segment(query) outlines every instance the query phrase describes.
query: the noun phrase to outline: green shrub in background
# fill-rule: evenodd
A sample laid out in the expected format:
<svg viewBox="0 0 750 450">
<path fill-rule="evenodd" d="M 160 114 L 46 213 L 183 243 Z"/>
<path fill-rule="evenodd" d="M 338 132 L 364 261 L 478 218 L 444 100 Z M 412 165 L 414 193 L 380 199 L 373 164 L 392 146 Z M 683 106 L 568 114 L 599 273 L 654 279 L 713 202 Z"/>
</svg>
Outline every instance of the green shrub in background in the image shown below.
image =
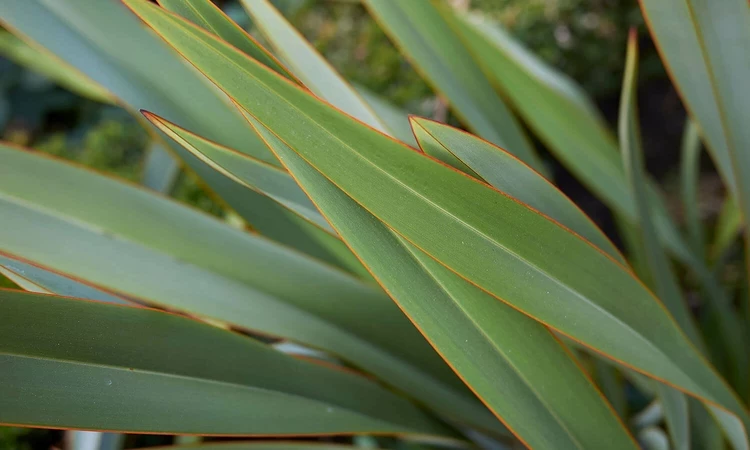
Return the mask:
<svg viewBox="0 0 750 450">
<path fill-rule="evenodd" d="M 25 290 L 0 290 L 1 423 L 110 431 L 93 435 L 99 448 L 122 446 L 113 431 L 218 436 L 309 436 L 292 444 L 260 441 L 223 444 L 238 448 L 305 448 L 323 445 L 316 436 L 358 436 L 341 441 L 347 446 L 478 445 L 490 448 L 747 448 L 750 398 L 749 311 L 746 288 L 721 284 L 726 252 L 733 247 L 748 211 L 745 117 L 750 104 L 741 94 L 750 66 L 744 46 L 727 45 L 718 35 L 749 43 L 750 5 L 737 0 L 707 6 L 690 0 L 644 1 L 641 5 L 689 112 L 680 162 L 684 226 L 678 228 L 645 170 L 636 93 L 639 57 L 636 31 L 629 33 L 616 138 L 582 88 L 532 54 L 487 16 L 465 11 L 458 2 L 366 0 L 367 12 L 441 98 L 439 103 L 474 134 L 413 115 L 374 93 L 351 86 L 268 1 L 241 1 L 267 49 L 206 0 L 126 0 L 124 5 L 96 1 L 55 3 L 8 0 L 0 9 L 7 27 L 57 55 L 46 62 L 78 80 L 72 86 L 95 86 L 99 100 L 121 104 L 151 135 L 142 182 L 151 187 L 173 185 L 177 163 L 200 178 L 230 213 L 216 218 L 145 189 L 10 145 L 0 145 L 0 271 Z M 102 120 L 75 151 L 66 139 L 48 140 L 47 149 L 95 164 L 128 167 L 138 135 Z M 548 157 L 557 159 L 612 211 L 625 247 L 624 254 L 555 184 Z M 696 206 L 701 140 L 705 143 L 729 192 L 716 231 L 707 234 Z M 687 277 L 699 287 L 699 296 L 687 303 L 684 288 Z M 545 144 L 551 155 L 540 156 L 528 132 Z"/>
</svg>

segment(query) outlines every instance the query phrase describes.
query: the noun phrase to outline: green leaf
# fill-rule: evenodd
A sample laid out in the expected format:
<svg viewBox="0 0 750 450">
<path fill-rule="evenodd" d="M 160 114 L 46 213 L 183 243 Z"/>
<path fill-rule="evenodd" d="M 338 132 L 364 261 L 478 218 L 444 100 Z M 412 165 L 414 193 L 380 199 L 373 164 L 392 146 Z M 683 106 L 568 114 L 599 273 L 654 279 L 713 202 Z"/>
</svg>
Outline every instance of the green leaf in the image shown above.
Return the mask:
<svg viewBox="0 0 750 450">
<path fill-rule="evenodd" d="M 133 304 L 122 297 L 87 284 L 55 272 L 6 253 L 0 253 L 0 272 L 22 288 L 28 291 L 47 294 L 54 293 L 60 295 L 119 304 Z"/>
<path fill-rule="evenodd" d="M 740 235 L 744 226 L 741 213 L 737 203 L 735 199 L 730 196 L 725 198 L 721 209 L 719 215 L 715 229 L 710 251 L 711 260 L 715 262 L 720 259 L 722 255 L 730 249 Z"/>
<path fill-rule="evenodd" d="M 687 450 L 691 449 L 690 436 L 689 413 L 687 397 L 682 393 L 668 386 L 658 383 L 656 385 L 659 398 L 663 408 L 667 426 L 674 450 Z"/>
<path fill-rule="evenodd" d="M 396 106 L 388 102 L 387 100 L 368 90 L 363 87 L 357 86 L 356 90 L 363 99 L 384 123 L 389 130 L 392 136 L 411 146 L 416 147 L 417 143 L 410 127 L 408 114 L 404 111 Z"/>
<path fill-rule="evenodd" d="M 164 8 L 177 14 L 222 39 L 261 63 L 293 81 L 298 82 L 294 76 L 271 54 L 252 37 L 228 17 L 213 3 L 209 0 L 159 0 L 158 3 Z"/>
<path fill-rule="evenodd" d="M 266 39 L 273 47 L 278 55 L 303 84 L 316 95 L 367 124 L 385 133 L 390 132 L 384 121 L 380 119 L 369 105 L 359 94 L 314 48 L 283 16 L 268 0 L 242 0 L 242 4 Z"/>
<path fill-rule="evenodd" d="M 628 48 L 619 113 L 619 134 L 623 163 L 633 197 L 636 202 L 638 217 L 637 222 L 640 226 L 646 264 L 654 284 L 654 291 L 675 319 L 677 323 L 696 346 L 705 352 L 705 345 L 686 303 L 683 298 L 679 284 L 667 256 L 662 250 L 651 216 L 651 209 L 646 188 L 646 178 L 638 117 L 636 90 L 637 86 L 637 63 L 638 53 L 635 33 L 631 31 Z"/>
<path fill-rule="evenodd" d="M 499 426 L 487 410 L 478 403 L 389 298 L 379 289 L 264 239 L 242 231 L 142 189 L 119 182 L 33 154 L 0 146 L 0 215 L 8 218 L 0 229 L 0 249 L 66 274 L 150 303 L 278 337 L 282 337 L 332 353 L 449 415 L 457 415 L 489 429 Z"/>
<path fill-rule="evenodd" d="M 298 360 L 274 351 L 251 339 L 179 316 L 141 308 L 133 308 L 4 290 L 0 292 L 0 359 L 3 369 L 1 422 L 29 426 L 100 429 L 141 432 L 249 435 L 253 434 L 424 433 L 446 436 L 446 431 L 411 404 L 364 378 Z"/>
<path fill-rule="evenodd" d="M 461 170 L 460 164 L 467 167 L 470 174 L 474 174 L 499 190 L 525 203 L 574 231 L 625 265 L 625 260 L 616 248 L 596 225 L 568 198 L 558 189 L 537 172 L 511 154 L 481 139 L 459 130 L 427 119 L 411 118 L 412 126 L 424 152 L 431 155 L 443 153 L 459 162 L 455 167 Z"/>
<path fill-rule="evenodd" d="M 511 100 L 515 109 L 555 155 L 578 179 L 611 208 L 630 222 L 635 222 L 637 214 L 634 200 L 631 195 L 619 155 L 617 144 L 593 103 L 580 88 L 566 76 L 547 65 L 507 34 L 498 24 L 476 15 L 460 16 L 444 11 L 444 17 L 457 31 L 504 95 Z M 708 269 L 702 266 L 702 261 L 695 258 L 681 238 L 660 200 L 655 188 L 650 188 L 656 223 L 660 238 L 675 255 L 697 272 L 707 273 Z"/>
<path fill-rule="evenodd" d="M 159 192 L 165 193 L 169 193 L 172 189 L 179 173 L 179 168 L 173 164 L 173 158 L 160 142 L 154 141 L 149 147 L 148 152 L 143 163 L 143 170 L 141 178 L 141 182 L 144 186 Z"/>
<path fill-rule="evenodd" d="M 746 151 L 750 143 L 750 129 L 747 125 L 747 119 L 750 115 L 750 97 L 745 89 L 750 73 L 750 55 L 746 50 L 750 42 L 750 4 L 743 0 L 733 0 L 718 2 L 706 2 L 694 0 L 643 0 L 640 5 L 648 26 L 670 75 L 690 115 L 699 125 L 710 153 L 725 182 L 736 199 L 745 218 L 750 214 L 750 154 Z"/>
<path fill-rule="evenodd" d="M 480 68 L 462 44 L 457 35 L 441 15 L 440 8 L 434 3 L 427 1 L 365 0 L 364 4 L 385 31 L 425 79 L 448 100 L 457 115 L 475 133 L 512 153 L 537 170 L 544 173 L 545 169 L 524 132 L 503 101 L 497 94 Z"/>
<path fill-rule="evenodd" d="M 145 117 L 163 132 L 220 173 L 249 188 L 269 197 L 306 220 L 335 236 L 336 234 L 288 172 L 200 137 L 160 117 L 144 112 Z"/>
<path fill-rule="evenodd" d="M 684 391 L 727 409 L 713 408 L 730 418 L 729 410 L 750 425 L 750 416 L 732 391 L 689 342 L 664 308 L 630 271 L 588 243 L 523 204 L 418 153 L 344 115 L 216 39 L 143 1 L 125 0 L 129 6 L 218 85 L 306 161 L 395 232 L 457 274 L 515 308 L 567 336 L 620 363 L 676 386 Z"/>
<path fill-rule="evenodd" d="M 581 89 L 570 79 L 548 66 L 516 41 L 497 24 L 477 15 L 462 15 L 449 11 L 444 11 L 444 19 L 453 27 L 480 64 L 484 67 L 493 82 L 510 101 L 521 116 L 554 154 L 582 182 L 609 205 L 617 205 L 617 209 L 634 210 L 619 161 L 616 141 L 608 131 L 605 123 L 596 108 Z"/>
<path fill-rule="evenodd" d="M 663 430 L 657 427 L 650 427 L 640 431 L 637 438 L 645 450 L 670 450 L 669 440 Z"/>
<path fill-rule="evenodd" d="M 493 412 L 530 448 L 634 448 L 634 443 L 604 400 L 563 347 L 545 327 L 497 300 L 456 275 L 394 233 L 327 180 L 253 117 L 247 114 L 248 119 L 316 202 L 344 238 L 399 305 L 464 380 Z M 551 380 L 549 375 L 553 370 L 556 376 Z"/>
<path fill-rule="evenodd" d="M 99 102 L 109 103 L 113 101 L 112 96 L 108 91 L 75 69 L 48 52 L 31 46 L 20 39 L 7 32 L 0 32 L 0 54 L 20 65 L 47 76 L 61 86 L 77 94 Z"/>
<path fill-rule="evenodd" d="M 150 32 L 117 1 L 75 0 L 46 1 L 40 0 L 10 0 L 0 3 L 0 19 L 6 28 L 43 46 L 105 88 L 132 112 L 146 109 L 214 141 L 256 157 L 271 164 L 280 165 L 224 96 Z M 171 144 L 170 149 L 232 208 L 258 231 L 273 239 L 333 264 L 348 267 L 337 254 L 341 250 L 327 248 L 315 234 L 318 229 L 299 219 L 271 200 L 236 184 L 205 164 L 178 145 Z"/>
<path fill-rule="evenodd" d="M 689 240 L 696 254 L 701 255 L 706 255 L 705 233 L 700 215 L 698 194 L 700 174 L 700 166 L 701 144 L 698 127 L 692 120 L 688 119 L 685 123 L 682 140 L 680 169 L 681 173 L 681 185 L 682 203 Z"/>
</svg>

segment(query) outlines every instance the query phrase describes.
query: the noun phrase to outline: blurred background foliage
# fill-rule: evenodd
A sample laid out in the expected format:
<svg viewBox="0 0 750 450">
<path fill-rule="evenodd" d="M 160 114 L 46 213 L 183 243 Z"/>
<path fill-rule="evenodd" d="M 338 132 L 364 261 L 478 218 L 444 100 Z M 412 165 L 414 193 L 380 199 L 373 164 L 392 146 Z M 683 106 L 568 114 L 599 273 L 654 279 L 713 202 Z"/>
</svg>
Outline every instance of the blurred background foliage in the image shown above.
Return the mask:
<svg viewBox="0 0 750 450">
<path fill-rule="evenodd" d="M 639 91 L 644 142 L 649 170 L 662 181 L 667 197 L 677 194 L 676 164 L 685 113 L 643 25 L 643 20 L 636 0 L 446 0 L 458 7 L 479 11 L 501 21 L 517 38 L 549 63 L 565 72 L 583 86 L 596 101 L 606 118 L 613 124 L 616 120 L 628 29 L 635 25 L 641 34 L 641 85 Z M 139 181 L 144 159 L 151 140 L 137 119 L 118 106 L 84 97 L 9 59 L 7 46 L 0 45 L 0 138 L 85 165 L 135 182 Z M 445 120 L 454 125 L 459 125 L 431 89 L 414 70 L 356 0 L 276 0 L 277 6 L 343 76 L 354 83 L 377 93 L 411 113 Z M 553 164 L 557 184 L 608 232 L 613 234 L 610 213 L 560 166 Z M 0 450 L 45 449 L 62 445 L 62 433 L 42 430 L 33 431 L 0 427 Z M 217 215 L 224 213 L 191 174 L 182 174 L 171 193 L 175 198 Z M 721 183 L 708 169 L 702 181 L 702 211 L 710 221 L 717 213 L 709 205 L 719 205 Z M 252 30 L 252 25 L 236 0 L 214 0 L 244 28 Z M 141 446 L 142 442 L 129 438 L 125 448 Z M 0 275 L 0 286 L 12 286 L 11 282 Z"/>
</svg>

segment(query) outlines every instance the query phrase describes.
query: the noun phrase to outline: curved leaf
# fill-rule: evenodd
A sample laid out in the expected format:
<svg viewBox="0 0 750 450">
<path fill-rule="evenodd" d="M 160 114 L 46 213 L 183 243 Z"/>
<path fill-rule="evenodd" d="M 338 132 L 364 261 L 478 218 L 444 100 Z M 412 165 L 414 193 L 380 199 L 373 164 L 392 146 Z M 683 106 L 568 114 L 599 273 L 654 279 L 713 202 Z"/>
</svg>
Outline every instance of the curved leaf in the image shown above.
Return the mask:
<svg viewBox="0 0 750 450">
<path fill-rule="evenodd" d="M 132 305 L 132 303 L 124 298 L 62 275 L 8 254 L 0 252 L 0 273 L 6 276 L 19 286 L 28 291 L 47 294 L 54 293 L 60 295 L 119 304 L 125 304 Z"/>
<path fill-rule="evenodd" d="M 681 174 L 681 186 L 682 204 L 688 236 L 696 254 L 701 255 L 706 255 L 705 233 L 700 215 L 698 194 L 700 170 L 701 142 L 697 125 L 692 120 L 686 119 L 682 138 L 680 168 Z"/>
<path fill-rule="evenodd" d="M 246 116 L 316 202 L 356 253 L 441 354 L 490 409 L 530 448 L 548 449 L 611 448 L 634 448 L 634 443 L 613 412 L 563 347 L 545 327 L 497 300 L 456 275 L 393 232 L 332 184 L 251 116 Z M 548 374 L 554 371 L 555 377 L 551 379 Z"/>
<path fill-rule="evenodd" d="M 683 298 L 681 290 L 668 258 L 661 248 L 651 217 L 651 210 L 645 186 L 646 181 L 636 100 L 637 64 L 638 53 L 635 34 L 632 30 L 629 40 L 627 58 L 619 114 L 619 134 L 623 163 L 629 182 L 632 195 L 636 202 L 641 233 L 647 263 L 657 296 L 661 299 L 680 327 L 698 348 L 705 351 L 705 345 L 686 303 Z"/>
<path fill-rule="evenodd" d="M 42 51 L 27 44 L 17 37 L 7 32 L 1 32 L 0 37 L 0 54 L 22 66 L 26 67 L 50 78 L 63 87 L 73 92 L 96 101 L 107 103 L 112 103 L 112 95 L 105 89 L 62 61 L 48 52 Z"/>
<path fill-rule="evenodd" d="M 750 72 L 750 56 L 746 50 L 750 42 L 750 5 L 745 0 L 733 0 L 718 2 L 707 2 L 692 0 L 640 0 L 641 9 L 662 58 L 691 116 L 700 126 L 708 148 L 719 171 L 739 204 L 744 217 L 750 213 L 750 155 L 746 150 L 750 144 L 750 129 L 747 125 L 747 118 L 750 114 L 750 98 L 745 89 Z"/>
<path fill-rule="evenodd" d="M 293 81 L 298 82 L 294 76 L 271 54 L 252 37 L 228 17 L 215 5 L 209 0 L 159 0 L 158 2 L 162 7 L 179 15 L 212 33 L 278 73 Z"/>
<path fill-rule="evenodd" d="M 385 124 L 359 94 L 314 48 L 284 17 L 268 0 L 242 0 L 242 4 L 257 26 L 286 64 L 308 89 L 318 96 L 382 132 L 389 133 L 388 129 Z"/>
<path fill-rule="evenodd" d="M 572 80 L 547 65 L 513 39 L 496 24 L 476 15 L 458 16 L 446 10 L 442 15 L 459 33 L 467 45 L 505 96 L 509 98 L 518 112 L 555 155 L 586 186 L 616 212 L 630 222 L 636 222 L 636 209 L 620 160 L 616 141 L 608 130 L 604 121 L 589 98 Z M 649 192 L 656 226 L 661 240 L 675 256 L 688 265 L 704 280 L 709 272 L 701 260 L 693 255 L 669 217 L 656 189 L 651 187 Z"/>
<path fill-rule="evenodd" d="M 326 231 L 335 235 L 334 231 L 287 172 L 256 159 L 242 154 L 196 135 L 160 117 L 144 111 L 146 118 L 171 138 L 209 165 L 224 175 L 245 186 L 271 198 L 300 216 Z"/>
<path fill-rule="evenodd" d="M 5 27 L 40 44 L 108 90 L 130 110 L 147 109 L 217 142 L 239 151 L 245 152 L 271 164 L 280 165 L 225 97 L 154 36 L 117 1 L 83 0 L 10 0 L 0 3 L 0 20 Z M 347 268 L 346 260 L 342 262 L 339 249 L 328 247 L 319 241 L 318 229 L 299 219 L 268 198 L 237 185 L 202 162 L 178 145 L 170 145 L 170 149 L 202 179 L 225 202 L 258 231 L 271 238 L 328 262 Z M 172 155 L 160 155 L 162 160 Z M 170 161 L 173 168 L 177 161 Z"/>
<path fill-rule="evenodd" d="M 346 433 L 421 433 L 451 436 L 444 429 L 407 402 L 364 378 L 298 360 L 274 351 L 251 339 L 182 317 L 157 311 L 2 290 L 0 296 L 0 359 L 3 369 L 1 422 L 34 426 L 103 429 L 140 432 L 248 435 Z"/>
<path fill-rule="evenodd" d="M 387 296 L 377 289 L 257 237 L 248 234 L 156 195 L 39 156 L 0 147 L 4 164 L 0 170 L 0 214 L 8 218 L 0 229 L 0 249 L 103 287 L 147 302 L 320 348 L 337 355 L 447 415 L 490 430 L 499 426 L 489 412 L 477 402 Z M 86 203 L 75 201 L 86 197 Z"/>
<path fill-rule="evenodd" d="M 588 240 L 624 265 L 625 260 L 615 246 L 593 222 L 568 198 L 558 189 L 537 172 L 509 153 L 481 139 L 446 125 L 420 118 L 412 118 L 412 125 L 425 153 L 430 154 L 442 151 L 457 159 L 485 181 L 499 190 L 525 203 L 569 228 Z M 441 150 L 429 150 L 438 146 Z M 416 131 L 424 129 L 424 133 Z"/>
<path fill-rule="evenodd" d="M 545 169 L 523 130 L 461 42 L 459 38 L 440 14 L 440 7 L 434 2 L 426 1 L 374 0 L 365 0 L 364 4 L 385 31 L 414 65 L 415 69 L 446 98 L 460 118 L 477 134 L 509 151 L 540 172 L 544 173 Z"/>
</svg>

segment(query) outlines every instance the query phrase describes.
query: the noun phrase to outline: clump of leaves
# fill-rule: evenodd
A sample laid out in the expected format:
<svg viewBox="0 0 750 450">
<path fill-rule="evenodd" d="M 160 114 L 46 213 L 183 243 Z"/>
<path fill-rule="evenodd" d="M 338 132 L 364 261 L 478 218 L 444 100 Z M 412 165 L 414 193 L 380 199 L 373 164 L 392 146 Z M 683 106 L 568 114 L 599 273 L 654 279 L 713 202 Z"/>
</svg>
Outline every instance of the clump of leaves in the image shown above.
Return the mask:
<svg viewBox="0 0 750 450">
<path fill-rule="evenodd" d="M 7 145 L 0 146 L 0 268 L 24 290 L 0 290 L 0 366 L 6 368 L 0 388 L 0 423 L 131 432 L 232 436 L 279 435 L 364 435 L 464 447 L 469 439 L 488 446 L 548 449 L 599 449 L 748 447 L 750 367 L 746 289 L 735 303 L 719 280 L 726 248 L 732 245 L 750 208 L 746 186 L 749 102 L 740 94 L 750 70 L 750 54 L 717 38 L 727 32 L 735 41 L 750 42 L 750 4 L 734 0 L 709 7 L 690 0 L 644 0 L 641 6 L 691 116 L 682 151 L 682 191 L 688 223 L 680 228 L 669 215 L 644 167 L 637 104 L 638 53 L 636 31 L 629 36 L 616 139 L 581 88 L 537 58 L 492 21 L 436 1 L 364 0 L 367 10 L 470 132 L 411 115 L 373 94 L 353 88 L 268 1 L 244 0 L 242 4 L 270 49 L 260 44 L 207 0 L 126 0 L 120 4 L 65 2 L 66 7 L 10 0 L 0 10 L 14 29 L 73 63 L 131 110 L 139 110 L 174 155 L 227 204 L 232 224 L 202 213 L 149 190 Z M 626 248 L 624 253 L 556 186 L 545 159 L 535 150 L 528 129 L 615 214 Z M 728 188 L 724 224 L 710 237 L 695 213 L 698 158 L 703 140 Z M 700 308 L 688 307 L 678 273 L 688 272 L 701 287 Z M 147 172 L 169 180 L 177 163 L 152 152 Z M 287 444 L 258 441 L 230 444 L 239 448 L 314 447 L 310 439 Z M 41 19 L 58 25 L 71 40 L 60 43 L 38 25 Z"/>
</svg>

